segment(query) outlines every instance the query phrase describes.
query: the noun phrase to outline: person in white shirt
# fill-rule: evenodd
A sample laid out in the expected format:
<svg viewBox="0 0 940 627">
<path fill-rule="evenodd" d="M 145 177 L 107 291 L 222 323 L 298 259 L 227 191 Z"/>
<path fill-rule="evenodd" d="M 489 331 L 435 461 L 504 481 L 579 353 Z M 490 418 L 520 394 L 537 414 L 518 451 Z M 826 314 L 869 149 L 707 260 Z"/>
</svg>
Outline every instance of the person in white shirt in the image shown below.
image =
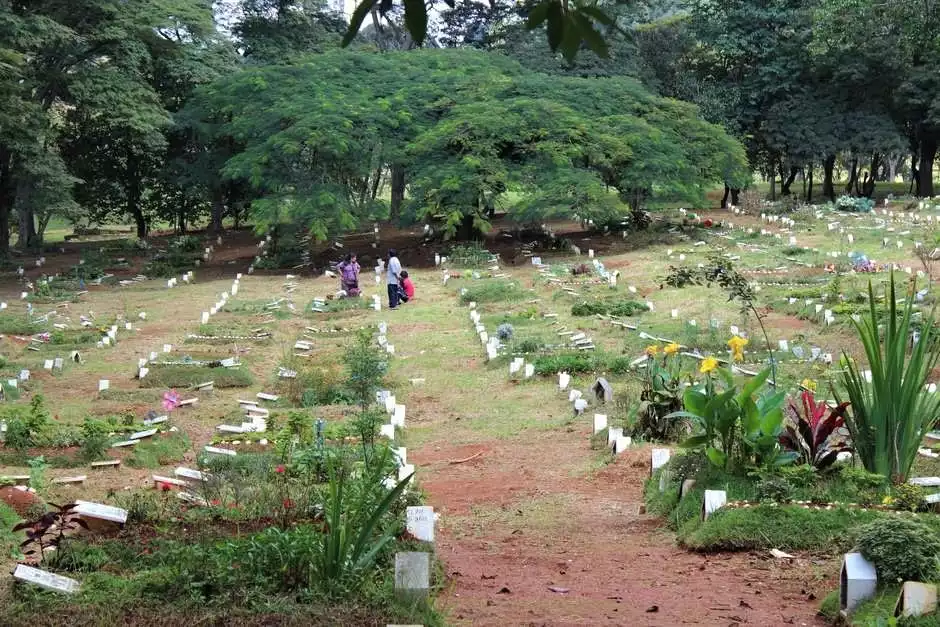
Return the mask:
<svg viewBox="0 0 940 627">
<path fill-rule="evenodd" d="M 387 289 L 390 309 L 396 309 L 399 304 L 399 287 L 401 279 L 400 275 L 402 268 L 395 249 L 388 250 L 387 271 Z"/>
</svg>

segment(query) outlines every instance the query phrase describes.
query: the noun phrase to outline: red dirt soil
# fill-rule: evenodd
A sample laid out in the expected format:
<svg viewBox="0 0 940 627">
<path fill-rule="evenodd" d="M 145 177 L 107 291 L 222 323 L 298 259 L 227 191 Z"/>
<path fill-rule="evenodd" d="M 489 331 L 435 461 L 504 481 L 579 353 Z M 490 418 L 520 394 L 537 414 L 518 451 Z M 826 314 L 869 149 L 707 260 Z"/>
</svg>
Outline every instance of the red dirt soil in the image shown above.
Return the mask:
<svg viewBox="0 0 940 627">
<path fill-rule="evenodd" d="M 789 564 L 765 554 L 696 554 L 677 547 L 670 532 L 654 517 L 637 513 L 649 464 L 649 448 L 628 452 L 603 469 L 577 477 L 559 473 L 556 461 L 594 456 L 588 446 L 589 433 L 578 430 L 561 433 L 527 434 L 524 439 L 495 440 L 482 445 L 451 447 L 442 442 L 428 444 L 409 455 L 426 473 L 422 485 L 443 522 L 437 538 L 437 553 L 444 562 L 449 585 L 441 600 L 454 622 L 477 625 L 736 625 L 824 625 L 816 615 L 819 597 L 827 589 L 802 557 Z M 480 535 L 466 528 L 471 508 L 506 509 L 494 518 L 484 517 Z M 522 517 L 526 503 L 533 498 L 549 503 L 548 520 L 531 522 Z M 483 454 L 467 463 L 451 464 L 483 450 Z M 506 524 L 516 516 L 520 524 Z"/>
</svg>

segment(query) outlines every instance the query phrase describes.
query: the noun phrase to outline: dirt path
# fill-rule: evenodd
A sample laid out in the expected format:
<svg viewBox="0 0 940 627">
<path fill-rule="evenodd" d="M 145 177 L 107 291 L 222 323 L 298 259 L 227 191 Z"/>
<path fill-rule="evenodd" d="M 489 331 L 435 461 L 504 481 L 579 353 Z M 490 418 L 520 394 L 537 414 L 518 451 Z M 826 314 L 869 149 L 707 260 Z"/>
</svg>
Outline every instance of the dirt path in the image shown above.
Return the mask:
<svg viewBox="0 0 940 627">
<path fill-rule="evenodd" d="M 400 367 L 407 377 L 426 377 L 428 389 L 444 391 L 434 396 L 415 388 L 408 395 L 411 446 L 408 459 L 417 466 L 420 483 L 439 516 L 437 551 L 446 568 L 447 586 L 441 599 L 453 623 L 480 625 L 785 625 L 823 625 L 814 613 L 827 584 L 808 558 L 784 565 L 765 555 L 734 554 L 702 555 L 681 550 L 656 518 L 638 513 L 649 462 L 649 449 L 630 451 L 605 466 L 602 453 L 590 450 L 588 419 L 571 419 L 567 400 L 548 382 L 513 384 L 502 370 L 488 370 L 479 355 L 482 350 L 466 319 L 467 309 L 453 302 L 439 285 L 425 290 L 440 298 L 424 298 L 399 312 L 389 312 L 390 340 L 402 345 Z M 470 461 L 452 463 L 479 454 Z"/>
</svg>

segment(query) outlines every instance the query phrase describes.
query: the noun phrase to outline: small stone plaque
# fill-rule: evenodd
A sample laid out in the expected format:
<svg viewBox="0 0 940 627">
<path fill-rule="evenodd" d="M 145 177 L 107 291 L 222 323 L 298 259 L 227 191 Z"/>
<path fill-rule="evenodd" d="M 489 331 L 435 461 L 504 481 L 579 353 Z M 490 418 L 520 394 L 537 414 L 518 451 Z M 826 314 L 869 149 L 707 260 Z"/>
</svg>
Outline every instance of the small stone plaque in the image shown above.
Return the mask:
<svg viewBox="0 0 940 627">
<path fill-rule="evenodd" d="M 411 598 L 427 596 L 430 585 L 430 554 L 425 552 L 400 552 L 395 555 L 395 589 L 397 595 Z"/>
<path fill-rule="evenodd" d="M 74 511 L 81 516 L 85 518 L 94 518 L 122 524 L 126 522 L 128 513 L 127 510 L 107 505 L 91 502 L 76 500 L 77 505 Z"/>
<path fill-rule="evenodd" d="M 18 564 L 15 569 L 13 575 L 14 579 L 39 586 L 46 589 L 61 593 L 72 594 L 78 591 L 80 587 L 80 583 L 76 580 L 42 570 L 22 564 Z"/>
<path fill-rule="evenodd" d="M 428 542 L 434 542 L 434 514 L 433 507 L 429 506 L 410 506 L 406 508 L 406 529 L 410 533 L 418 540 Z"/>
</svg>

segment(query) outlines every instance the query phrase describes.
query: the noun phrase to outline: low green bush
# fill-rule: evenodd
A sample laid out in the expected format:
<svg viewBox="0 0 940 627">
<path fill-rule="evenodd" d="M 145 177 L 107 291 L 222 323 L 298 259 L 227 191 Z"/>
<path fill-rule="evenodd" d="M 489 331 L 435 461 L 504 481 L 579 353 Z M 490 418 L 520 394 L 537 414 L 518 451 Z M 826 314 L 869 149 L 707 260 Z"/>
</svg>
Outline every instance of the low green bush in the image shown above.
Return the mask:
<svg viewBox="0 0 940 627">
<path fill-rule="evenodd" d="M 592 316 L 598 314 L 625 317 L 633 316 L 648 311 L 647 304 L 629 300 L 624 301 L 606 301 L 584 302 L 578 303 L 572 306 L 571 313 L 574 316 Z"/>
<path fill-rule="evenodd" d="M 251 386 L 254 380 L 249 370 L 245 367 L 219 368 L 211 368 L 203 366 L 196 366 L 175 365 L 171 366 L 156 366 L 152 367 L 147 377 L 140 381 L 140 388 L 187 388 L 213 380 L 215 388 L 234 388 Z"/>
<path fill-rule="evenodd" d="M 471 302 L 484 303 L 521 300 L 526 294 L 518 282 L 495 279 L 476 282 L 462 290 L 459 298 L 460 304 L 467 304 Z"/>
<path fill-rule="evenodd" d="M 190 448 L 190 440 L 180 432 L 170 433 L 158 434 L 142 441 L 134 447 L 133 454 L 126 459 L 126 464 L 133 468 L 155 469 L 167 465 L 178 463 Z"/>
<path fill-rule="evenodd" d="M 586 373 L 595 371 L 595 360 L 593 356 L 583 353 L 569 353 L 567 354 L 544 355 L 536 357 L 533 363 L 535 369 L 535 373 L 541 375 L 551 375 L 560 372 L 566 372 L 570 374 L 577 373 Z"/>
<path fill-rule="evenodd" d="M 863 556 L 876 567 L 880 581 L 884 583 L 911 581 L 930 582 L 938 576 L 938 558 L 940 558 L 940 541 L 937 537 L 937 530 L 914 520 L 897 517 L 889 517 L 876 520 L 861 528 L 858 533 L 858 547 Z"/>
</svg>

